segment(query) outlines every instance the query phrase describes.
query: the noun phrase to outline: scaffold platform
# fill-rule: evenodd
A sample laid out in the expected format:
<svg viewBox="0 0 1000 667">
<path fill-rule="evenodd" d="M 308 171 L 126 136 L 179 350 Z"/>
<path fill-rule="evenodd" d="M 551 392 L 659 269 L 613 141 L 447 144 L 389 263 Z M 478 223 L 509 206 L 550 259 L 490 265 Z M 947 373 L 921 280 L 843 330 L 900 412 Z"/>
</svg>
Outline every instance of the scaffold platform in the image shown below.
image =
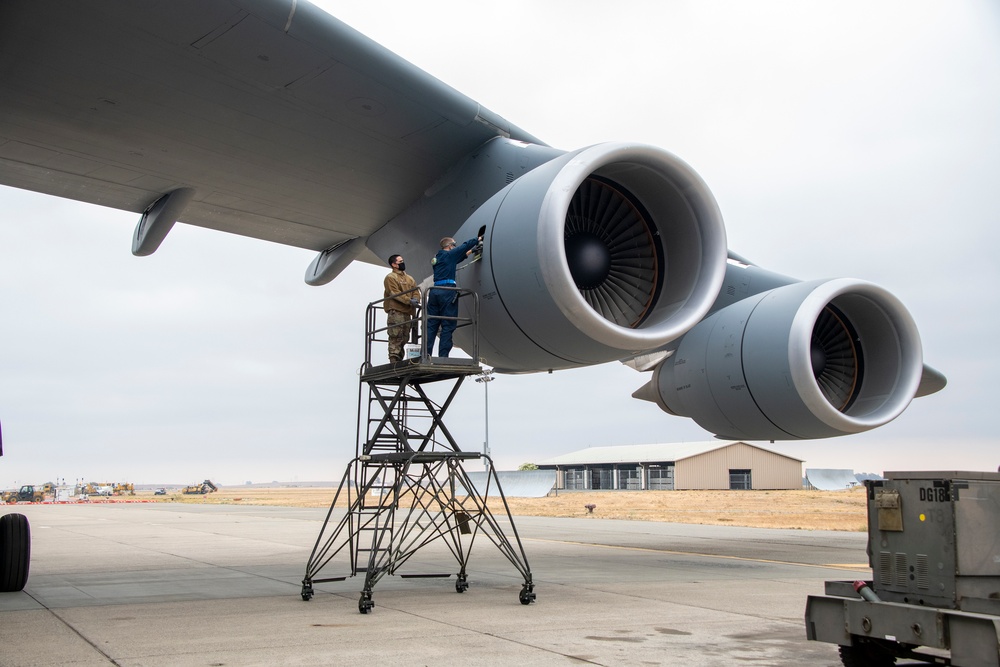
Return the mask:
<svg viewBox="0 0 1000 667">
<path fill-rule="evenodd" d="M 486 454 L 462 450 L 444 423 L 444 417 L 465 378 L 484 374 L 478 358 L 477 297 L 471 291 L 448 288 L 473 301 L 472 316 L 458 319 L 457 326 L 473 326 L 473 358 L 430 357 L 421 341 L 428 319 L 425 308 L 412 320 L 415 339 L 421 343 L 421 356 L 394 363 L 373 363 L 372 346 L 387 341 L 387 327 L 376 326 L 376 315 L 384 300 L 367 305 L 365 359 L 359 373 L 358 423 L 355 456 L 347 466 L 308 561 L 301 591 L 302 600 L 311 600 L 317 584 L 342 581 L 352 576 L 365 575 L 358 606 L 363 615 L 374 609 L 373 588 L 386 574 L 404 578 L 455 577 L 455 592 L 462 593 L 469 588 L 468 563 L 475 542 L 485 540 L 494 545 L 524 579 L 518 598 L 521 604 L 530 605 L 536 598 L 530 567 L 491 459 Z M 422 548 L 436 541 L 445 545 L 455 561 L 455 572 L 405 572 L 407 563 Z M 464 464 L 469 461 L 485 462 L 487 471 L 486 489 L 479 490 L 470 480 Z M 445 399 L 433 400 L 432 386 L 445 391 Z"/>
</svg>

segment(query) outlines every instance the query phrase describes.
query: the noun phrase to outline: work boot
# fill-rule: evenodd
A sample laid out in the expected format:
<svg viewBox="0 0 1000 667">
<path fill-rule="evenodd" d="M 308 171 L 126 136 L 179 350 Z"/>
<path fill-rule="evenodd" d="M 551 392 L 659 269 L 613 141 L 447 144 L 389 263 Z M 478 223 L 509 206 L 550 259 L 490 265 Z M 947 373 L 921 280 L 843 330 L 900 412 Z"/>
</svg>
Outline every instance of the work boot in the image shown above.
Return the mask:
<svg viewBox="0 0 1000 667">
<path fill-rule="evenodd" d="M 388 361 L 392 364 L 398 363 L 401 361 L 401 357 L 397 356 L 390 356 Z"/>
</svg>

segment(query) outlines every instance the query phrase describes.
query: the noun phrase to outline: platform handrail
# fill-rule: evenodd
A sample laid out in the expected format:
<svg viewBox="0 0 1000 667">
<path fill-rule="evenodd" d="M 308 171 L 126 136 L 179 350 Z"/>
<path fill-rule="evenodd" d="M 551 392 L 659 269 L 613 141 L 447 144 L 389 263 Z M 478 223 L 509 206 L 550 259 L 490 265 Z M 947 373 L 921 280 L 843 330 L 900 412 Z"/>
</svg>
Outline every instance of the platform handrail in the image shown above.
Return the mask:
<svg viewBox="0 0 1000 667">
<path fill-rule="evenodd" d="M 469 326 L 473 326 L 473 349 L 469 352 L 472 359 L 479 361 L 479 331 L 478 324 L 480 312 L 479 295 L 473 290 L 452 286 L 440 286 L 434 285 L 427 288 L 421 298 L 420 331 L 421 359 L 426 361 L 429 357 L 426 347 L 426 333 L 429 320 L 434 319 L 444 321 L 457 321 L 456 330 Z M 464 317 L 460 315 L 456 317 L 436 316 L 429 315 L 426 305 L 432 290 L 457 292 L 456 298 L 459 302 L 464 298 L 471 296 L 473 301 L 471 317 Z"/>
<path fill-rule="evenodd" d="M 365 356 L 362 370 L 369 368 L 373 365 L 371 352 L 373 343 L 388 343 L 388 333 L 389 325 L 378 327 L 376 319 L 376 313 L 385 312 L 384 304 L 388 301 L 407 294 L 415 292 L 419 293 L 419 287 L 415 287 L 399 293 L 392 294 L 376 301 L 370 302 L 366 308 Z M 418 327 L 411 327 L 411 342 L 415 343 L 419 334 Z M 401 324 L 411 324 L 420 320 L 418 314 Z M 378 334 L 385 332 L 385 337 L 379 338 Z"/>
<path fill-rule="evenodd" d="M 420 296 L 417 312 L 412 318 L 400 324 L 418 324 L 411 327 L 410 344 L 420 344 L 420 361 L 429 361 L 430 357 L 426 345 L 426 333 L 429 320 L 457 321 L 456 330 L 472 325 L 472 350 L 468 352 L 473 360 L 479 360 L 479 331 L 478 324 L 480 312 L 479 295 L 474 290 L 451 286 L 430 286 L 421 295 L 419 286 L 371 302 L 367 305 L 366 314 L 365 355 L 361 373 L 375 365 L 372 360 L 372 348 L 375 343 L 388 343 L 388 333 L 389 325 L 379 326 L 377 319 L 378 314 L 385 311 L 385 302 L 417 291 Z M 472 297 L 471 314 L 463 316 L 451 317 L 427 314 L 427 304 L 431 290 L 451 291 L 456 292 L 459 300 Z"/>
</svg>

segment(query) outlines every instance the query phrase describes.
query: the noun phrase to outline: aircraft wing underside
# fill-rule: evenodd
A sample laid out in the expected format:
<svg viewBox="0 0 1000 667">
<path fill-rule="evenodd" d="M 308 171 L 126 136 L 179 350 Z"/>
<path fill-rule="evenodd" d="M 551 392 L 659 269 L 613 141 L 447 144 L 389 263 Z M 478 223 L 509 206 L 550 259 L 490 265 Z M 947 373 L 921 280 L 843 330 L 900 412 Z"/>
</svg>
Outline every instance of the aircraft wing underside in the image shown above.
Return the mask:
<svg viewBox="0 0 1000 667">
<path fill-rule="evenodd" d="M 94 1 L 8 0 L 0 5 L 0 184 L 140 213 L 164 194 L 183 187 L 195 192 L 179 220 L 187 223 L 319 251 L 349 239 L 369 235 L 419 197 L 449 166 L 494 136 L 538 141 L 309 3 L 284 0 L 139 0 L 117 3 Z"/>
<path fill-rule="evenodd" d="M 565 152 L 547 146 L 318 9 L 298 0 L 74 0 L 7 0 L 0 5 L 0 183 L 143 214 L 133 241 L 134 254 L 152 253 L 175 220 L 320 252 L 305 274 L 309 284 L 329 282 L 354 259 L 377 261 L 399 251 L 413 258 L 433 258 L 441 236 L 482 240 L 475 260 L 463 267 L 458 283 L 477 296 L 459 308 L 479 326 L 455 331 L 456 344 L 501 372 L 524 373 L 579 367 L 625 359 L 651 376 L 633 395 L 728 439 L 776 440 L 832 437 L 876 428 L 898 417 L 914 398 L 943 389 L 945 377 L 925 365 L 917 326 L 899 299 L 873 283 L 845 278 L 801 282 L 747 262 L 729 250 L 721 212 L 708 186 L 690 166 L 666 150 L 642 144 L 609 142 Z M 410 268 L 419 281 L 431 271 L 429 261 L 413 261 Z"/>
</svg>

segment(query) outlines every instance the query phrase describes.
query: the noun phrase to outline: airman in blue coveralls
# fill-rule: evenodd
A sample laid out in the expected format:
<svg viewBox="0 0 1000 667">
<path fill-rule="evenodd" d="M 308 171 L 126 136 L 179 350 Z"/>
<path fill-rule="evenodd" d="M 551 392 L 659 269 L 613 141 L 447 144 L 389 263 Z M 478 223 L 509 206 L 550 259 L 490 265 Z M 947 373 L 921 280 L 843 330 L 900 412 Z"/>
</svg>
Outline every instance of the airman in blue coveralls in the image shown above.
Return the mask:
<svg viewBox="0 0 1000 667">
<path fill-rule="evenodd" d="M 452 336 L 457 324 L 457 319 L 438 319 L 442 318 L 458 318 L 457 292 L 453 290 L 430 289 L 428 296 L 427 307 L 428 322 L 427 327 L 427 354 L 431 357 L 435 340 L 440 329 L 439 357 L 448 357 L 452 348 Z M 446 237 L 440 240 L 441 249 L 432 260 L 435 287 L 456 287 L 456 274 L 457 266 L 480 242 L 482 238 L 473 238 L 458 246 L 452 237 Z"/>
</svg>

